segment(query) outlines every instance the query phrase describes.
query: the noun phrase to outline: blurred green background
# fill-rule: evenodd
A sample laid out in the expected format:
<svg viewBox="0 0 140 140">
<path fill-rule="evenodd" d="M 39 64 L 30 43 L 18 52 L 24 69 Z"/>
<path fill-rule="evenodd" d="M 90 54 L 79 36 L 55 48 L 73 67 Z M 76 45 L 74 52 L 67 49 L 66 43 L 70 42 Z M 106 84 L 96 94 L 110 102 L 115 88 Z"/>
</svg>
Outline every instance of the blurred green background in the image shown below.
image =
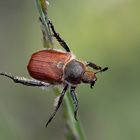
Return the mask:
<svg viewBox="0 0 140 140">
<path fill-rule="evenodd" d="M 80 104 L 79 113 L 79 117 L 82 122 L 88 140 L 140 140 L 140 134 L 140 66 L 140 0 L 77 0 L 50 0 L 49 15 L 59 32 L 79 59 L 92 61 L 102 66 L 107 66 L 111 69 L 109 71 L 98 75 L 98 81 L 92 91 L 88 85 L 80 85 L 77 90 Z M 0 140 L 65 140 L 64 133 L 64 124 L 62 116 L 62 110 L 60 110 L 56 117 L 47 129 L 45 129 L 45 124 L 50 114 L 53 110 L 53 101 L 55 97 L 51 90 L 42 90 L 38 88 L 28 87 L 14 84 L 12 81 L 3 77 L 0 77 Z M 38 19 L 38 12 L 35 6 L 35 0 L 5 0 L 0 0 L 0 71 L 6 71 L 21 76 L 29 77 L 26 67 L 31 54 L 36 51 L 42 49 L 42 36 Z"/>
</svg>

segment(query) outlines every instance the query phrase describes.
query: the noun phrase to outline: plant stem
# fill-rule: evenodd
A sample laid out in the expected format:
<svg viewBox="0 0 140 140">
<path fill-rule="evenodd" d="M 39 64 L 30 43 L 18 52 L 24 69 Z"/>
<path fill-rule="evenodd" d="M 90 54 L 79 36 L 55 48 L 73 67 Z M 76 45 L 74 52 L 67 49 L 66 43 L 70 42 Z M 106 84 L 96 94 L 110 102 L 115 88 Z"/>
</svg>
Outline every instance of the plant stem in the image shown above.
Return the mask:
<svg viewBox="0 0 140 140">
<path fill-rule="evenodd" d="M 41 24 L 41 28 L 43 35 L 43 44 L 45 48 L 53 48 L 52 36 L 51 35 L 50 28 L 48 26 L 48 19 L 49 21 L 47 14 L 47 4 L 46 4 L 45 0 L 36 0 L 37 9 L 38 9 L 40 15 L 41 21 L 42 19 Z M 44 5 L 45 3 L 46 5 Z"/>
<path fill-rule="evenodd" d="M 79 120 L 77 122 L 74 118 L 73 112 L 74 112 L 73 102 L 70 96 L 70 94 L 71 93 L 67 92 L 64 98 L 64 107 L 63 105 L 64 118 L 66 125 L 66 136 L 67 140 L 85 140 L 85 138 L 84 133 Z M 40 16 L 43 21 L 41 22 L 42 26 L 43 39 L 45 43 L 44 42 L 44 47 L 49 48 L 53 48 L 52 35 L 51 37 L 50 27 L 49 29 L 47 22 L 48 24 L 48 6 L 45 0 L 36 0 L 36 3 L 39 13 Z M 57 97 L 60 93 L 60 89 L 58 88 L 54 88 L 54 92 Z"/>
</svg>

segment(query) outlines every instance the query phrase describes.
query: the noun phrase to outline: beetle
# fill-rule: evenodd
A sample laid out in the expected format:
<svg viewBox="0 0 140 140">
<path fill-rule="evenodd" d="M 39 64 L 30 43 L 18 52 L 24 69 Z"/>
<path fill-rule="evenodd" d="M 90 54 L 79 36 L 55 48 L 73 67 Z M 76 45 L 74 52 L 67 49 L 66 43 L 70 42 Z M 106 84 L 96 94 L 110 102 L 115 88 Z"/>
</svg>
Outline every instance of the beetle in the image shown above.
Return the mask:
<svg viewBox="0 0 140 140">
<path fill-rule="evenodd" d="M 76 121 L 77 119 L 78 103 L 77 95 L 76 97 L 75 90 L 77 86 L 78 85 L 82 83 L 90 84 L 91 89 L 92 88 L 97 80 L 96 74 L 100 72 L 104 72 L 109 68 L 107 67 L 103 68 L 103 69 L 95 64 L 89 61 L 81 61 L 75 58 L 75 57 L 66 43 L 60 36 L 56 31 L 52 22 L 49 19 L 48 24 L 50 29 L 53 34 L 53 35 L 63 48 L 65 51 L 54 49 L 47 49 L 38 51 L 32 54 L 27 67 L 30 76 L 35 79 L 27 79 L 23 77 L 14 76 L 5 72 L 0 72 L 0 76 L 1 75 L 5 76 L 11 79 L 16 83 L 19 83 L 27 86 L 48 87 L 52 85 L 63 85 L 64 87 L 59 97 L 57 104 L 53 113 L 50 117 L 46 124 L 46 128 L 56 114 L 62 102 L 64 96 L 69 87 L 70 87 L 70 93 L 72 98 L 74 102 L 74 117 Z M 96 72 L 93 72 L 90 68 L 97 70 Z"/>
</svg>

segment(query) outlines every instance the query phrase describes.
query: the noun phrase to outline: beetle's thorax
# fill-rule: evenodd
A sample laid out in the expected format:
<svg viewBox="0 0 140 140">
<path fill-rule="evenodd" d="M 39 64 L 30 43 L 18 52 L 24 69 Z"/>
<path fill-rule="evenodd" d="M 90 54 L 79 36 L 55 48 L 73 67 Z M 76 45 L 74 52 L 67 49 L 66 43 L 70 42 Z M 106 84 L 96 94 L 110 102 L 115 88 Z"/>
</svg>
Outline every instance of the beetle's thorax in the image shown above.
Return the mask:
<svg viewBox="0 0 140 140">
<path fill-rule="evenodd" d="M 63 77 L 64 81 L 74 85 L 80 84 L 82 81 L 82 76 L 85 71 L 85 65 L 81 62 L 75 59 L 70 60 L 65 66 L 64 69 Z"/>
</svg>

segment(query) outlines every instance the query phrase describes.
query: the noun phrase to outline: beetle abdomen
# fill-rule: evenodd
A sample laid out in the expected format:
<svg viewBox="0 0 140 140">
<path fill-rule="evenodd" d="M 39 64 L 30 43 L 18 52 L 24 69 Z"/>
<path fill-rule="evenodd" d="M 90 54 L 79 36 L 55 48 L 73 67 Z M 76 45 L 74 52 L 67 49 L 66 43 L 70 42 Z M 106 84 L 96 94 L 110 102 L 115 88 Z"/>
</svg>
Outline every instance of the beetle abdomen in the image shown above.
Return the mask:
<svg viewBox="0 0 140 140">
<path fill-rule="evenodd" d="M 54 50 L 48 49 L 50 50 L 45 49 L 47 50 L 42 50 L 33 54 L 30 60 L 27 69 L 28 67 L 28 71 L 31 76 L 36 79 L 42 81 L 53 84 L 58 84 L 62 83 L 63 69 L 64 64 L 68 62 L 66 61 L 69 61 L 71 57 L 71 54 L 69 53 L 62 52 Z"/>
</svg>

